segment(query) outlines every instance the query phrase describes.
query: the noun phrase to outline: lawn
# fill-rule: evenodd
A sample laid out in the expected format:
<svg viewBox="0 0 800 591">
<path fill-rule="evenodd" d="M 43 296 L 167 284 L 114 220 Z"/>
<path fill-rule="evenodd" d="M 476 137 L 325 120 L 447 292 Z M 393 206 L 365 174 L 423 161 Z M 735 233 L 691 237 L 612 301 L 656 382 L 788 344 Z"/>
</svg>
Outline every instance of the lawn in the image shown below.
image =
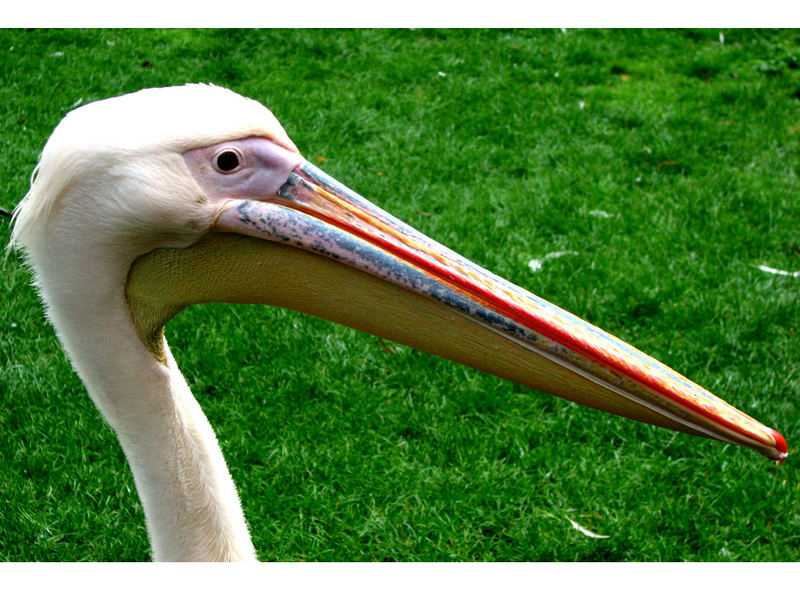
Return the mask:
<svg viewBox="0 0 800 591">
<path fill-rule="evenodd" d="M 792 453 L 800 437 L 800 277 L 767 272 L 757 266 L 800 271 L 800 34 L 796 31 L 697 31 L 179 30 L 38 31 L 0 30 L 0 206 L 10 210 L 26 192 L 31 171 L 51 130 L 72 106 L 146 87 L 201 81 L 226 86 L 269 105 L 307 158 L 403 220 L 491 270 L 608 330 L 656 357 L 785 435 Z M 658 429 L 588 409 L 371 336 L 282 309 L 209 305 L 185 310 L 166 327 L 171 348 L 222 442 L 261 560 L 426 561 L 796 561 L 800 559 L 800 470 L 793 454 L 781 467 L 749 450 Z M 150 559 L 143 515 L 123 453 L 70 368 L 16 252 L 0 261 L 0 559 L 7 561 L 139 561 Z M 565 250 L 572 254 L 549 258 L 534 272 L 528 262 Z M 8 243 L 9 224 L 0 217 L 0 243 Z M 607 538 L 589 537 L 570 521 Z"/>
</svg>

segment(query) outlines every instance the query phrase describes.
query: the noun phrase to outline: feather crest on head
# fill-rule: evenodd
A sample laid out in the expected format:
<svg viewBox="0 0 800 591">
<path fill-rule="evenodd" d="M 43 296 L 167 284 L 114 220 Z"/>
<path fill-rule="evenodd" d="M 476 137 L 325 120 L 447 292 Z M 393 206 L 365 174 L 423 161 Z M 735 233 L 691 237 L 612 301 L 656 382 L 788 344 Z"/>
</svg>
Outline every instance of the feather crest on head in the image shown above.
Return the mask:
<svg viewBox="0 0 800 591">
<path fill-rule="evenodd" d="M 173 154 L 177 156 L 190 149 L 249 136 L 267 137 L 293 151 L 297 149 L 273 114 L 260 103 L 224 88 L 206 84 L 188 84 L 183 86 L 148 89 L 87 104 L 68 113 L 55 129 L 45 145 L 31 179 L 31 188 L 15 209 L 10 248 L 25 247 L 28 234 L 46 229 L 52 212 L 61 198 L 78 179 L 84 180 L 103 171 L 108 171 L 123 157 L 130 159 L 131 155 Z M 197 121 L 203 121 L 203 128 L 198 128 Z"/>
</svg>

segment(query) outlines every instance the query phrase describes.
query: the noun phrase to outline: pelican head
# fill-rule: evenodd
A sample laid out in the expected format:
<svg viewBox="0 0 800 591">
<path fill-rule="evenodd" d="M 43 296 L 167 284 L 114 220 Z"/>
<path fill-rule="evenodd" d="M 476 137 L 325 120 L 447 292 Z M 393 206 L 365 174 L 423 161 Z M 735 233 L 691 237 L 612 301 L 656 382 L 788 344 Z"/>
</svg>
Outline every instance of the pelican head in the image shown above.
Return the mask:
<svg viewBox="0 0 800 591">
<path fill-rule="evenodd" d="M 56 128 L 42 152 L 31 189 L 16 210 L 11 244 L 24 251 L 51 322 L 95 403 L 116 432 L 131 466 L 144 509 L 156 559 L 243 559 L 255 557 L 236 493 L 211 429 L 176 366 L 162 332 L 167 321 L 187 305 L 209 302 L 254 303 L 287 307 L 375 334 L 585 405 L 655 425 L 749 447 L 779 462 L 788 454 L 783 437 L 632 346 L 474 264 L 399 221 L 306 161 L 268 108 L 228 90 L 207 84 L 145 90 L 92 103 L 70 112 Z"/>
</svg>

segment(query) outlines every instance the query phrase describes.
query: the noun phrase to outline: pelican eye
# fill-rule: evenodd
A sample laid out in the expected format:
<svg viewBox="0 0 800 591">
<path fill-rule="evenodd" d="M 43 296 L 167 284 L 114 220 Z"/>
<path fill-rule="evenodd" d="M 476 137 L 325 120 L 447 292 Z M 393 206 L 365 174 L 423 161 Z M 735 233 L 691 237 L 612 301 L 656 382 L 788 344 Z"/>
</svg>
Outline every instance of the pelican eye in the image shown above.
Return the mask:
<svg viewBox="0 0 800 591">
<path fill-rule="evenodd" d="M 225 173 L 234 171 L 235 169 L 239 167 L 240 161 L 238 154 L 231 150 L 225 150 L 216 156 L 216 166 L 219 171 Z"/>
</svg>

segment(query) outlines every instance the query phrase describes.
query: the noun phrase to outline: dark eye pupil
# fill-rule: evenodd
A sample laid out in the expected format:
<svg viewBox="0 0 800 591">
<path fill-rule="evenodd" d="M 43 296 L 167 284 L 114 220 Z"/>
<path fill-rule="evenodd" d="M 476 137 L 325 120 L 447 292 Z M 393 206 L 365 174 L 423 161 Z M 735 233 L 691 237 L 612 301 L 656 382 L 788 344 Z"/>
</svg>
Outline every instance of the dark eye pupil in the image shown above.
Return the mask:
<svg viewBox="0 0 800 591">
<path fill-rule="evenodd" d="M 239 164 L 239 159 L 236 153 L 231 151 L 225 151 L 218 155 L 217 160 L 217 166 L 220 170 L 224 172 L 228 172 L 234 170 Z"/>
</svg>

